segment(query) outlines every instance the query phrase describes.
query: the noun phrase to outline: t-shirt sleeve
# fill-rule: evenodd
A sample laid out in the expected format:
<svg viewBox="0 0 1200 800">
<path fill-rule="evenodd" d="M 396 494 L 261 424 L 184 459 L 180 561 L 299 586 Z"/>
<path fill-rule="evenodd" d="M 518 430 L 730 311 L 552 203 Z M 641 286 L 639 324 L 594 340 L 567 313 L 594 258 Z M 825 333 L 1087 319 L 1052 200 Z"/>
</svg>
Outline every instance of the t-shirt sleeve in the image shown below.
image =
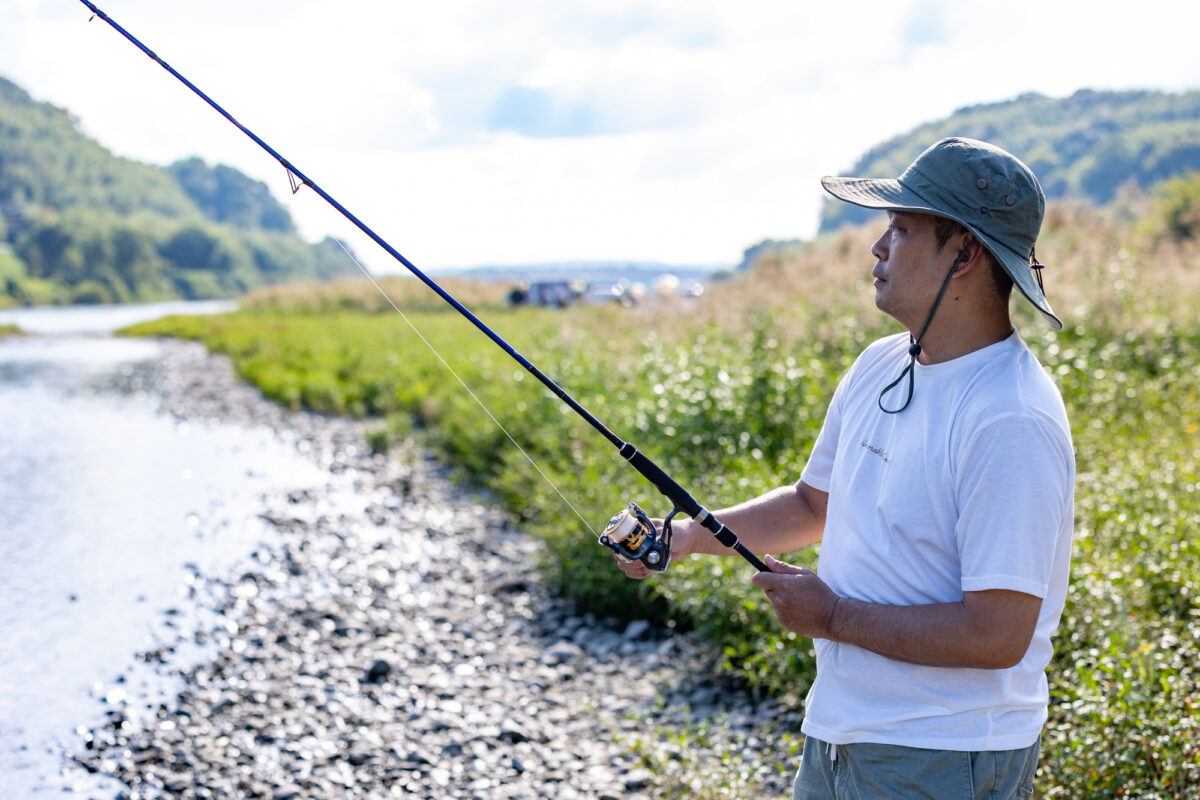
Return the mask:
<svg viewBox="0 0 1200 800">
<path fill-rule="evenodd" d="M 963 591 L 1003 589 L 1046 597 L 1058 538 L 1064 527 L 1064 515 L 1070 515 L 1073 477 L 1071 457 L 1048 421 L 1025 415 L 1010 415 L 1001 417 L 979 430 L 964 449 L 956 485 L 956 499 L 960 510 L 956 533 L 961 558 Z"/>
<path fill-rule="evenodd" d="M 841 400 L 849 375 L 838 384 L 826 413 L 825 419 L 810 456 L 801 474 L 801 480 L 819 491 L 829 493 L 832 481 L 832 473 L 840 436 L 841 422 Z"/>
</svg>

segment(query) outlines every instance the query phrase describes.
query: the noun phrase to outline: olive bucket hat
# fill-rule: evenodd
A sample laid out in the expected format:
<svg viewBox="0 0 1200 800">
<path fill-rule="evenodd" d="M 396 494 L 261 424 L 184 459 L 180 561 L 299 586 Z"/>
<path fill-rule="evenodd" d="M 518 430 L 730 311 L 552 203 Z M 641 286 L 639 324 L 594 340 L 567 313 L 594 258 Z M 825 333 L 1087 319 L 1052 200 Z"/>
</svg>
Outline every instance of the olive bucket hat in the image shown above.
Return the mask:
<svg viewBox="0 0 1200 800">
<path fill-rule="evenodd" d="M 1046 196 L 1032 171 L 1015 156 L 989 143 L 965 138 L 946 138 L 929 147 L 896 179 L 825 177 L 821 182 L 826 191 L 841 200 L 867 208 L 927 213 L 956 220 L 976 236 L 1013 280 L 1023 295 L 1038 309 L 1056 331 L 1063 325 L 1051 308 L 1045 296 L 1040 273 L 1042 265 L 1035 260 L 1034 246 L 1042 225 Z"/>
</svg>

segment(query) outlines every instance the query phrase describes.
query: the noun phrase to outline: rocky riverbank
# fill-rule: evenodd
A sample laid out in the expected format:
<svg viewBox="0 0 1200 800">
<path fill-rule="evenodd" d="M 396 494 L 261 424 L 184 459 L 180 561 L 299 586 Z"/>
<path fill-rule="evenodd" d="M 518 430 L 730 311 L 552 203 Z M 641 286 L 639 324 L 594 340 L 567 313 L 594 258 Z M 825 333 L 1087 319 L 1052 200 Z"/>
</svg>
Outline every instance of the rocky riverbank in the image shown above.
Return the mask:
<svg viewBox="0 0 1200 800">
<path fill-rule="evenodd" d="M 757 701 L 716 679 L 707 647 L 639 621 L 623 625 L 576 614 L 545 591 L 533 567 L 536 543 L 509 526 L 499 511 L 446 480 L 442 469 L 411 444 L 383 456 L 370 453 L 360 422 L 285 411 L 235 379 L 228 362 L 190 344 L 170 342 L 164 356 L 123 378 L 121 391 L 145 392 L 181 421 L 269 426 L 340 480 L 351 480 L 359 503 L 334 505 L 318 490 L 264 498 L 262 515 L 279 533 L 232 575 L 195 575 L 193 600 L 207 611 L 202 626 L 141 655 L 138 667 L 180 677 L 178 695 L 163 702 L 116 693 L 105 724 L 89 732 L 74 760 L 86 769 L 114 776 L 127 786 L 123 798 L 507 798 L 770 797 L 785 793 L 796 757 L 788 751 L 798 726 L 796 715 L 769 701 Z M 180 656 L 199 647 L 200 658 Z"/>
</svg>

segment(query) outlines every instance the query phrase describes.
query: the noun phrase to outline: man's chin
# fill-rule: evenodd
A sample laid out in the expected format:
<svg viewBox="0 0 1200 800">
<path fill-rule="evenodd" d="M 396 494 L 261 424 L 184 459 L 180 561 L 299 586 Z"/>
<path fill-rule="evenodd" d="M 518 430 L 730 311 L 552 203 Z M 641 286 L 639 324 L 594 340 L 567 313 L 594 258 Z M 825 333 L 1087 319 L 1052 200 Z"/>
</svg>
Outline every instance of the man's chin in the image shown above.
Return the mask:
<svg viewBox="0 0 1200 800">
<path fill-rule="evenodd" d="M 877 291 L 875 297 L 875 302 L 876 308 L 893 319 L 904 324 L 891 310 L 891 306 L 885 293 Z"/>
</svg>

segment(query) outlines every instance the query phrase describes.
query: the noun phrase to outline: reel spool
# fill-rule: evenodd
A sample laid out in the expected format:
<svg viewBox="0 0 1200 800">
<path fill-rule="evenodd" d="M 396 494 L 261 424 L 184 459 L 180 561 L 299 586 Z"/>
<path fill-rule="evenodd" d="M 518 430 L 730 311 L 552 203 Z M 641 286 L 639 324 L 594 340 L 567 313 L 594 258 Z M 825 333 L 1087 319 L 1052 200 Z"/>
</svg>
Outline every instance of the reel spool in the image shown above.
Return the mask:
<svg viewBox="0 0 1200 800">
<path fill-rule="evenodd" d="M 658 531 L 646 513 L 634 503 L 630 503 L 626 509 L 621 511 L 611 519 L 599 538 L 599 543 L 627 561 L 641 561 L 649 570 L 661 572 L 666 570 L 670 560 L 670 543 L 671 535 L 670 520 L 677 511 L 672 511 L 664 521 L 662 532 Z"/>
</svg>

